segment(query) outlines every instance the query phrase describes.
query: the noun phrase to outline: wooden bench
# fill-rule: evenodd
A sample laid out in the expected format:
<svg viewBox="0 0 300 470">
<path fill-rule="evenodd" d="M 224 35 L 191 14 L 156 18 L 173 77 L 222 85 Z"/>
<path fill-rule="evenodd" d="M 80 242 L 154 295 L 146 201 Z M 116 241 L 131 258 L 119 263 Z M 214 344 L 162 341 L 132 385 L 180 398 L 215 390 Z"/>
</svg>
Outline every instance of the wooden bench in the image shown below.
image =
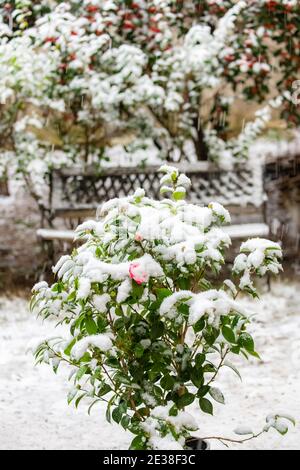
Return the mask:
<svg viewBox="0 0 300 470">
<path fill-rule="evenodd" d="M 147 195 L 154 198 L 163 198 L 160 194 L 160 179 L 162 175 L 159 171 L 159 167 L 149 166 L 144 168 L 135 167 L 123 168 L 107 168 L 98 173 L 90 167 L 83 172 L 79 169 L 67 169 L 53 171 L 51 175 L 50 196 L 50 206 L 47 211 L 50 216 L 50 224 L 41 228 L 36 232 L 40 240 L 47 244 L 62 243 L 71 243 L 74 237 L 74 228 L 85 219 L 95 217 L 97 206 L 111 198 L 126 196 L 133 193 L 138 187 L 143 187 L 146 191 Z M 175 165 L 191 179 L 192 186 L 188 193 L 187 200 L 193 203 L 205 205 L 212 201 L 216 201 L 222 204 L 230 211 L 232 218 L 232 225 L 225 229 L 233 239 L 241 239 L 250 237 L 267 236 L 269 232 L 268 226 L 265 222 L 265 210 L 263 180 L 262 173 L 257 174 L 258 169 L 245 168 L 245 166 L 229 171 L 223 170 L 211 163 L 205 162 L 200 162 L 196 164 Z"/>
</svg>

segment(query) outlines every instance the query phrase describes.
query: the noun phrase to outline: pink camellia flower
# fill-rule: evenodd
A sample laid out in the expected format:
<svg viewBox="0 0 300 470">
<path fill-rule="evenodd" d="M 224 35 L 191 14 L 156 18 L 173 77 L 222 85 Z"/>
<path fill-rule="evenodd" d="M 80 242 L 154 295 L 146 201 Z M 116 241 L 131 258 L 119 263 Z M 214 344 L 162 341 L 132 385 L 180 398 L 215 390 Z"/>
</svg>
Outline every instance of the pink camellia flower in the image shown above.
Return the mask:
<svg viewBox="0 0 300 470">
<path fill-rule="evenodd" d="M 137 284 L 141 284 L 148 281 L 148 274 L 144 271 L 143 267 L 140 263 L 136 262 L 132 263 L 131 263 L 129 267 L 129 272 L 130 278 L 134 280 Z"/>
<path fill-rule="evenodd" d="M 142 236 L 138 231 L 135 235 L 135 241 L 139 242 L 143 240 L 143 237 Z"/>
</svg>

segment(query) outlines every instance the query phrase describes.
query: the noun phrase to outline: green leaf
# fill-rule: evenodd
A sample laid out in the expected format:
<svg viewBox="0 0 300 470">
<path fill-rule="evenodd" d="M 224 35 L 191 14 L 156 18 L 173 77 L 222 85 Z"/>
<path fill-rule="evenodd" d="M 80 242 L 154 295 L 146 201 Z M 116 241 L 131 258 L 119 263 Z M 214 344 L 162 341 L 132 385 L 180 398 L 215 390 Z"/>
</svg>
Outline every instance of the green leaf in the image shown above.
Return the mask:
<svg viewBox="0 0 300 470">
<path fill-rule="evenodd" d="M 156 291 L 157 296 L 160 301 L 164 300 L 164 299 L 172 294 L 172 291 L 170 289 L 164 288 L 158 288 Z"/>
<path fill-rule="evenodd" d="M 206 373 L 214 373 L 216 370 L 215 366 L 213 364 L 207 363 L 203 368 L 203 372 Z"/>
<path fill-rule="evenodd" d="M 77 409 L 80 402 L 86 395 L 86 393 L 85 393 L 81 395 L 76 399 L 75 404 L 75 406 Z"/>
<path fill-rule="evenodd" d="M 248 351 L 249 354 L 254 357 L 260 360 L 261 360 L 261 358 L 259 354 L 255 351 Z"/>
<path fill-rule="evenodd" d="M 185 394 L 180 397 L 177 401 L 177 407 L 181 409 L 189 405 L 194 401 L 195 397 L 196 396 L 188 392 L 185 393 Z"/>
<path fill-rule="evenodd" d="M 173 390 L 173 388 L 175 384 L 175 379 L 169 375 L 165 375 L 161 380 L 160 383 L 161 387 L 165 390 Z"/>
<path fill-rule="evenodd" d="M 190 280 L 186 277 L 181 277 L 177 280 L 178 284 L 178 287 L 179 285 L 180 289 L 185 290 L 189 290 L 190 288 Z"/>
<path fill-rule="evenodd" d="M 249 353 L 254 352 L 254 343 L 253 339 L 250 334 L 246 333 L 242 333 L 239 338 L 239 344 L 249 352 Z"/>
<path fill-rule="evenodd" d="M 201 368 L 194 367 L 191 372 L 191 380 L 194 385 L 198 388 L 202 386 L 204 381 L 203 374 L 203 372 Z"/>
<path fill-rule="evenodd" d="M 156 339 L 162 336 L 164 332 L 164 326 L 163 322 L 159 321 L 158 321 L 152 325 L 150 335 L 151 335 L 151 339 Z"/>
<path fill-rule="evenodd" d="M 226 340 L 227 341 L 231 343 L 236 343 L 235 333 L 234 332 L 231 328 L 227 326 L 223 326 L 222 328 L 222 332 L 223 336 Z"/>
<path fill-rule="evenodd" d="M 124 318 L 119 318 L 115 320 L 114 325 L 114 329 L 119 330 L 124 328 L 125 326 L 125 322 Z"/>
<path fill-rule="evenodd" d="M 112 415 L 112 418 L 118 425 L 120 421 L 121 421 L 123 413 L 121 409 L 119 408 L 121 407 L 116 407 L 112 412 L 111 417 Z"/>
<path fill-rule="evenodd" d="M 74 290 L 75 291 L 71 292 L 72 293 L 68 296 L 67 301 L 70 302 L 74 301 L 76 298 L 76 291 Z"/>
<path fill-rule="evenodd" d="M 67 396 L 67 400 L 68 404 L 70 404 L 77 394 L 78 390 L 79 389 L 72 388 L 74 389 L 70 390 Z"/>
<path fill-rule="evenodd" d="M 227 361 L 225 361 L 222 366 L 222 367 L 224 366 L 229 368 L 235 372 L 235 373 L 240 379 L 242 382 L 242 378 L 241 375 L 238 370 L 231 362 Z"/>
<path fill-rule="evenodd" d="M 143 436 L 141 435 L 137 435 L 132 441 L 130 445 L 129 450 L 143 450 L 144 448 L 144 443 Z"/>
<path fill-rule="evenodd" d="M 177 416 L 178 414 L 178 409 L 176 405 L 174 404 L 171 408 L 169 412 L 169 415 L 172 416 Z"/>
<path fill-rule="evenodd" d="M 103 383 L 99 390 L 98 389 L 98 394 L 96 394 L 100 397 L 101 397 L 105 395 L 111 391 L 112 390 L 110 385 L 106 383 Z"/>
<path fill-rule="evenodd" d="M 81 366 L 77 372 L 75 378 L 78 381 L 84 376 L 88 369 L 88 366 L 86 365 L 82 366 Z"/>
<path fill-rule="evenodd" d="M 276 415 L 277 417 L 285 419 L 292 423 L 295 427 L 296 425 L 296 421 L 293 416 L 285 414 L 279 414 L 281 415 Z"/>
<path fill-rule="evenodd" d="M 280 421 L 275 420 L 274 428 L 282 435 L 285 435 L 288 431 L 288 426 Z"/>
<path fill-rule="evenodd" d="M 241 350 L 240 346 L 232 346 L 230 350 L 233 354 L 239 355 L 241 351 Z"/>
<path fill-rule="evenodd" d="M 114 379 L 119 382 L 123 384 L 128 385 L 131 383 L 130 380 L 130 378 L 126 375 L 120 372 L 119 372 L 115 374 Z"/>
<path fill-rule="evenodd" d="M 106 413 L 106 419 L 110 424 L 111 422 L 111 405 L 112 405 L 111 401 L 110 401 L 107 406 Z"/>
<path fill-rule="evenodd" d="M 132 283 L 132 296 L 136 299 L 140 299 L 142 296 L 144 292 L 144 286 L 139 284 L 134 281 Z"/>
<path fill-rule="evenodd" d="M 205 361 L 206 357 L 205 354 L 201 353 L 198 353 L 195 358 L 195 366 L 197 367 L 201 367 Z"/>
<path fill-rule="evenodd" d="M 219 403 L 224 404 L 225 404 L 225 399 L 223 394 L 218 388 L 214 387 L 210 387 L 209 393 L 213 399 Z"/>
<path fill-rule="evenodd" d="M 71 352 L 71 351 L 73 347 L 76 342 L 76 338 L 74 338 L 68 345 L 64 351 L 64 354 L 68 356 L 70 356 Z"/>
<path fill-rule="evenodd" d="M 178 201 L 184 199 L 186 195 L 186 193 L 187 192 L 183 191 L 177 189 L 172 193 L 174 194 L 172 196 L 174 200 Z"/>
<path fill-rule="evenodd" d="M 197 396 L 200 397 L 200 398 L 205 396 L 209 391 L 210 387 L 208 385 L 204 385 L 206 386 L 203 386 L 198 389 Z"/>
<path fill-rule="evenodd" d="M 141 358 L 142 357 L 144 353 L 144 349 L 142 345 L 143 344 L 138 343 L 135 347 L 134 349 L 134 353 L 137 358 Z"/>
<path fill-rule="evenodd" d="M 194 332 L 197 333 L 201 331 L 202 331 L 205 326 L 205 321 L 203 317 L 201 319 L 196 322 L 193 326 Z"/>
<path fill-rule="evenodd" d="M 184 304 L 179 305 L 177 309 L 179 313 L 181 313 L 183 317 L 187 319 L 189 315 L 189 306 L 183 303 Z"/>
<path fill-rule="evenodd" d="M 199 399 L 199 404 L 202 411 L 208 414 L 214 415 L 213 414 L 213 406 L 211 402 L 207 399 L 202 397 L 202 398 Z"/>
<path fill-rule="evenodd" d="M 125 414 L 127 411 L 127 402 L 124 400 L 122 400 L 119 405 L 119 407 L 123 414 Z"/>
<path fill-rule="evenodd" d="M 102 401 L 99 399 L 95 399 L 97 400 L 94 400 L 91 404 L 88 409 L 88 415 L 90 415 L 90 413 L 93 407 L 97 402 Z"/>
<path fill-rule="evenodd" d="M 126 415 L 124 415 L 121 420 L 121 426 L 126 430 L 128 427 L 130 423 L 130 416 Z"/>
<path fill-rule="evenodd" d="M 98 330 L 97 326 L 95 322 L 90 315 L 85 318 L 85 327 L 88 333 L 88 334 L 92 335 L 97 333 L 98 331 Z"/>
</svg>

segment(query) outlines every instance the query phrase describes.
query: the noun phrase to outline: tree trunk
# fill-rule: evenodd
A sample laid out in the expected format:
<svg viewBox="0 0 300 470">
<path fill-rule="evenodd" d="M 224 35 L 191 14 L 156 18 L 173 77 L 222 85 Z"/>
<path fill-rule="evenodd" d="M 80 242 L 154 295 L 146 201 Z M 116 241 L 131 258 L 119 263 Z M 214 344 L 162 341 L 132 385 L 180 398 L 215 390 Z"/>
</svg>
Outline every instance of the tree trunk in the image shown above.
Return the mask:
<svg viewBox="0 0 300 470">
<path fill-rule="evenodd" d="M 204 134 L 201 126 L 197 118 L 194 121 L 194 126 L 196 130 L 198 136 L 194 139 L 195 151 L 196 149 L 197 159 L 200 161 L 207 161 L 208 159 L 208 149 L 206 144 L 204 140 Z"/>
<path fill-rule="evenodd" d="M 0 195 L 3 196 L 9 196 L 8 180 L 5 176 L 3 179 L 0 179 Z"/>
</svg>

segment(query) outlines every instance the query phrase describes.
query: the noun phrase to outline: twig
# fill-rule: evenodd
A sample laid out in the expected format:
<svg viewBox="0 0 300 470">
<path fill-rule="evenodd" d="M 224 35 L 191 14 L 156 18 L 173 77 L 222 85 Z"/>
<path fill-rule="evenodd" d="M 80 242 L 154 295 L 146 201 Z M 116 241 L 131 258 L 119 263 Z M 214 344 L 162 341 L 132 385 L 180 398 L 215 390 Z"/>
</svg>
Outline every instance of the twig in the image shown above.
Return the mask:
<svg viewBox="0 0 300 470">
<path fill-rule="evenodd" d="M 225 443 L 225 442 L 229 442 L 238 444 L 242 444 L 253 439 L 257 438 L 262 435 L 265 431 L 262 431 L 257 434 L 253 435 L 250 437 L 243 439 L 240 440 L 236 439 L 226 438 L 218 436 L 210 436 L 201 438 L 201 439 L 206 440 L 217 440 L 227 446 Z"/>
</svg>

